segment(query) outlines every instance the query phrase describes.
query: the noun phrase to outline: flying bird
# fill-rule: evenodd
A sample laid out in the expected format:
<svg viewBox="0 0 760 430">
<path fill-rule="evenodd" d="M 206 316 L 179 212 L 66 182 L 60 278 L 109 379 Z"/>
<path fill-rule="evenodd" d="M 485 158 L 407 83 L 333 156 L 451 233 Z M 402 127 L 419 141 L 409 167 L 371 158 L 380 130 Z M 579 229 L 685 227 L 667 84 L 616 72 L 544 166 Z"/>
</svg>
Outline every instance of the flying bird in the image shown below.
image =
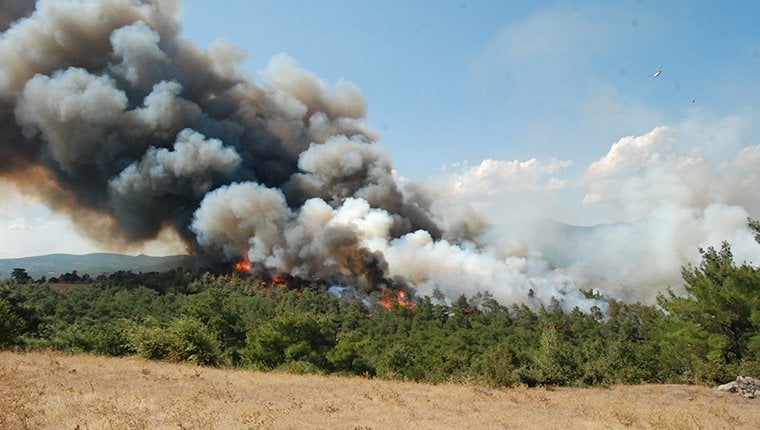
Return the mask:
<svg viewBox="0 0 760 430">
<path fill-rule="evenodd" d="M 649 77 L 655 78 L 659 77 L 661 75 L 662 71 L 662 66 L 661 66 Z"/>
</svg>

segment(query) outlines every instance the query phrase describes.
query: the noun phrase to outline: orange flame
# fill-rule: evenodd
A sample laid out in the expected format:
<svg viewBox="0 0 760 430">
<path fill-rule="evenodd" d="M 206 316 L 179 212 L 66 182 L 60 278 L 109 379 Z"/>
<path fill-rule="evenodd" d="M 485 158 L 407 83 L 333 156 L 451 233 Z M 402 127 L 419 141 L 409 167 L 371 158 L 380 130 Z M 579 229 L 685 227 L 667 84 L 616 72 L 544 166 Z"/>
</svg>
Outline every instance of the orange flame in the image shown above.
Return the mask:
<svg viewBox="0 0 760 430">
<path fill-rule="evenodd" d="M 388 310 L 391 310 L 395 304 L 399 307 L 414 309 L 416 306 L 414 302 L 408 298 L 406 292 L 400 289 L 393 290 L 382 288 L 381 290 L 382 294 L 376 303 Z"/>
<path fill-rule="evenodd" d="M 235 263 L 234 266 L 235 271 L 240 272 L 250 272 L 252 268 L 253 265 L 246 255 L 243 259 Z"/>
<path fill-rule="evenodd" d="M 277 290 L 282 290 L 295 291 L 297 297 L 301 297 L 302 293 L 301 288 L 301 283 L 299 279 L 291 276 L 270 276 L 268 280 L 261 284 L 260 289 L 264 291 Z"/>
<path fill-rule="evenodd" d="M 281 287 L 289 285 L 286 279 L 282 277 L 271 277 L 271 282 L 276 285 Z"/>
</svg>

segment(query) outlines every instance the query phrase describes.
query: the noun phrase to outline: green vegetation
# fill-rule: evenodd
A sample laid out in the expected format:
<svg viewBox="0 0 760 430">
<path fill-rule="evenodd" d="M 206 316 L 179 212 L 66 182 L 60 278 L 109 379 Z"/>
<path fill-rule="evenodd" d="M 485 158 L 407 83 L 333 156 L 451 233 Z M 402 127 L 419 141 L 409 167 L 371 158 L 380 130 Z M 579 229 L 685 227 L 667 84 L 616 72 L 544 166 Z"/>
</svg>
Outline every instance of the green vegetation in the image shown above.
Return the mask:
<svg viewBox="0 0 760 430">
<path fill-rule="evenodd" d="M 463 296 L 449 305 L 437 296 L 417 298 L 414 306 L 396 302 L 388 309 L 379 306 L 369 311 L 361 301 L 332 298 L 321 285 L 292 286 L 238 274 L 216 275 L 179 270 L 143 273 L 120 272 L 92 279 L 72 273 L 62 277 L 70 288 L 56 289 L 56 283 L 30 279 L 23 269 L 15 270 L 12 278 L 0 282 L 0 348 L 45 348 L 110 355 L 137 355 L 151 359 L 194 362 L 198 364 L 308 373 L 352 374 L 432 382 L 475 381 L 492 385 L 599 385 L 619 383 L 714 383 L 732 379 L 739 374 L 760 374 L 760 269 L 751 265 L 735 263 L 728 243 L 719 248 L 702 250 L 702 264 L 682 268 L 686 294 L 680 297 L 668 289 L 658 297 L 657 305 L 632 304 L 598 297 L 601 306 L 584 312 L 546 305 L 536 309 L 521 305 L 503 306 L 486 293 L 469 298 Z M 760 242 L 760 223 L 750 220 L 750 225 Z"/>
</svg>

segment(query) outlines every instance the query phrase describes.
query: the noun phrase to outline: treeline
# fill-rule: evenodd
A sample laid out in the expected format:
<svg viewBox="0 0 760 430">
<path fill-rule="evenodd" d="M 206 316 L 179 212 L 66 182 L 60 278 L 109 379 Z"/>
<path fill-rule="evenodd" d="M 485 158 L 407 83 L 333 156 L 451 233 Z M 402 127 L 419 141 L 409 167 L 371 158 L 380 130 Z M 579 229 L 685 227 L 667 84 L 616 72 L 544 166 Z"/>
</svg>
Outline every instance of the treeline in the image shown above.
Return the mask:
<svg viewBox="0 0 760 430">
<path fill-rule="evenodd" d="M 432 297 L 417 298 L 413 307 L 390 298 L 390 309 L 332 296 L 320 285 L 287 286 L 281 281 L 257 279 L 237 274 L 214 276 L 181 270 L 159 273 L 121 272 L 93 279 L 91 283 L 60 291 L 48 282 L 14 278 L 0 282 L 0 346 L 7 348 L 46 348 L 117 356 L 136 355 L 151 359 L 195 362 L 204 365 L 283 370 L 292 372 L 358 375 L 431 382 L 472 381 L 493 385 L 597 385 L 623 383 L 716 383 L 734 379 L 738 375 L 760 375 L 760 269 L 748 264 L 735 265 L 728 243 L 717 249 L 702 250 L 702 264 L 682 268 L 687 294 L 679 297 L 666 290 L 655 305 L 633 304 L 597 297 L 603 305 L 587 312 L 562 310 L 558 305 L 533 308 L 523 305 L 503 306 L 486 293 L 448 303 Z"/>
</svg>

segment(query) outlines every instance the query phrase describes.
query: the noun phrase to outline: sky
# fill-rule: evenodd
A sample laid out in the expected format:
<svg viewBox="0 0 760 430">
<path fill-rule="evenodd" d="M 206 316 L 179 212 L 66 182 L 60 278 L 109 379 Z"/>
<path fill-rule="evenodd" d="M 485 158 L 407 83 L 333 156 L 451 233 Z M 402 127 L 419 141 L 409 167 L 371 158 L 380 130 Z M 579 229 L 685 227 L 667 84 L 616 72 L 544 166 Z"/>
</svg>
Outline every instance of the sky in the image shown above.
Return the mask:
<svg viewBox="0 0 760 430">
<path fill-rule="evenodd" d="M 757 2 L 573 1 L 362 1 L 334 0 L 326 2 L 229 0 L 222 2 L 186 0 L 180 6 L 181 36 L 204 48 L 222 38 L 245 55 L 239 67 L 258 83 L 271 60 L 284 54 L 331 85 L 344 80 L 357 85 L 367 102 L 367 120 L 389 152 L 400 183 L 423 183 L 446 192 L 451 202 L 470 204 L 487 214 L 490 223 L 513 230 L 527 219 L 549 220 L 577 226 L 612 225 L 615 234 L 601 233 L 593 242 L 572 247 L 572 252 L 589 254 L 586 266 L 616 264 L 612 259 L 631 253 L 655 254 L 647 263 L 658 274 L 698 258 L 697 248 L 731 240 L 741 258 L 760 262 L 760 252 L 747 235 L 745 217 L 760 217 L 760 180 L 754 170 L 760 161 L 759 115 L 760 73 L 760 6 Z M 0 259 L 59 252 L 82 253 L 110 250 L 80 235 L 67 218 L 48 209 L 9 186 L 0 183 Z M 515 254 L 560 252 L 548 244 L 532 245 L 538 235 L 500 235 L 504 248 Z M 170 239 L 162 238 L 130 252 L 158 255 L 182 252 Z M 621 268 L 622 273 L 633 274 L 642 263 Z M 650 77 L 660 67 L 661 76 Z"/>
<path fill-rule="evenodd" d="M 607 2 L 401 1 L 332 1 L 328 2 L 228 1 L 221 7 L 200 1 L 185 1 L 182 12 L 184 35 L 203 46 L 221 37 L 243 48 L 248 58 L 242 65 L 255 76 L 274 55 L 285 52 L 305 68 L 332 83 L 342 78 L 358 85 L 369 104 L 368 120 L 381 134 L 381 142 L 390 149 L 397 170 L 415 180 L 437 173 L 445 166 L 488 159 L 570 159 L 580 167 L 598 158 L 620 137 L 644 133 L 658 126 L 711 115 L 721 117 L 755 110 L 760 64 L 760 31 L 755 24 L 760 6 L 753 2 L 660 2 L 638 1 Z M 662 65 L 663 74 L 656 80 L 646 78 Z"/>
</svg>

